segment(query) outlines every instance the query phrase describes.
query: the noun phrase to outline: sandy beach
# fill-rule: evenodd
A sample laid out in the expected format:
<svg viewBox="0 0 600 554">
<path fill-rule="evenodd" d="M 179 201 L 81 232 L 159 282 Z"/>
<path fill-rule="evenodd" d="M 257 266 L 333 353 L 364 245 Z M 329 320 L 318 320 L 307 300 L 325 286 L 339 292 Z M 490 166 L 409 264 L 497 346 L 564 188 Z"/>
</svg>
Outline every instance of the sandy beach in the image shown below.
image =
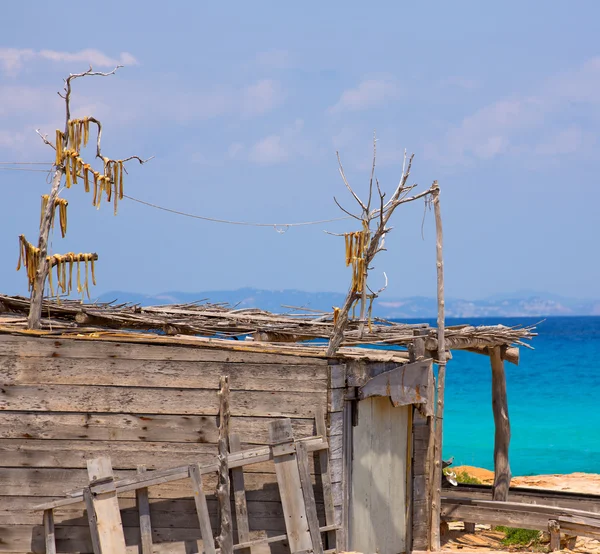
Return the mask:
<svg viewBox="0 0 600 554">
<path fill-rule="evenodd" d="M 511 481 L 511 486 L 518 487 L 527 487 L 570 492 L 594 494 L 600 495 L 600 474 L 582 473 L 573 473 L 564 475 L 558 474 L 514 477 Z M 505 547 L 501 542 L 505 534 L 484 525 L 477 525 L 475 533 L 464 533 L 462 523 L 452 523 L 442 549 L 453 551 L 461 550 L 492 551 L 504 550 L 509 551 L 534 551 L 532 548 Z M 586 538 L 578 537 L 575 545 L 564 542 L 563 551 L 568 552 L 600 554 L 600 541 Z M 492 471 L 471 466 L 457 466 L 452 468 L 457 474 L 465 472 L 469 475 L 478 479 L 484 484 L 492 484 L 494 475 Z M 542 539 L 541 548 L 537 547 L 535 551 L 543 551 L 545 545 Z"/>
</svg>

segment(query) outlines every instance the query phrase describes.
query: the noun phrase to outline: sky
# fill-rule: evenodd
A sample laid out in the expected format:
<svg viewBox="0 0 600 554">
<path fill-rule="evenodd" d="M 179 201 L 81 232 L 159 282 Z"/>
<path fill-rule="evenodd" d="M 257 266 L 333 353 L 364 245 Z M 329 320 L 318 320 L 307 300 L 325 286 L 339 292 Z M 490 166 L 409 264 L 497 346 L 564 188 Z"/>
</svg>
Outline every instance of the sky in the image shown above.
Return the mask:
<svg viewBox="0 0 600 554">
<path fill-rule="evenodd" d="M 410 181 L 422 190 L 439 180 L 443 216 L 446 295 L 471 299 L 525 289 L 583 298 L 600 298 L 599 216 L 600 46 L 597 37 L 600 4 L 593 1 L 461 2 L 302 2 L 118 2 L 68 4 L 59 0 L 49 3 L 10 2 L 3 5 L 3 31 L 0 40 L 0 162 L 50 162 L 55 155 L 34 131 L 53 137 L 56 128 L 64 128 L 63 78 L 89 68 L 104 72 L 123 64 L 115 76 L 80 79 L 73 86 L 72 106 L 75 116 L 93 115 L 103 121 L 103 152 L 114 160 L 135 154 L 152 160 L 143 166 L 129 163 L 124 185 L 126 195 L 181 212 L 221 219 L 272 224 L 323 220 L 343 216 L 332 197 L 353 212 L 357 210 L 338 172 L 337 150 L 349 181 L 361 197 L 367 194 L 374 132 L 377 137 L 377 179 L 390 197 L 401 175 L 404 150 L 415 155 Z M 69 201 L 67 238 L 54 233 L 51 252 L 98 252 L 96 294 L 115 289 L 147 293 L 233 289 L 246 286 L 275 290 L 346 291 L 350 280 L 342 238 L 326 234 L 359 230 L 354 219 L 286 229 L 214 223 L 165 212 L 124 198 L 116 217 L 106 204 L 97 210 L 80 184 L 60 193 Z M 381 288 L 386 272 L 389 296 L 436 295 L 434 216 L 420 201 L 397 208 L 384 252 L 377 257 L 370 278 L 372 288 Z M 2 211 L 0 218 L 0 291 L 9 294 L 26 294 L 26 273 L 15 271 L 20 233 L 37 243 L 41 195 L 50 192 L 45 171 L 10 171 L 1 163 Z"/>
</svg>

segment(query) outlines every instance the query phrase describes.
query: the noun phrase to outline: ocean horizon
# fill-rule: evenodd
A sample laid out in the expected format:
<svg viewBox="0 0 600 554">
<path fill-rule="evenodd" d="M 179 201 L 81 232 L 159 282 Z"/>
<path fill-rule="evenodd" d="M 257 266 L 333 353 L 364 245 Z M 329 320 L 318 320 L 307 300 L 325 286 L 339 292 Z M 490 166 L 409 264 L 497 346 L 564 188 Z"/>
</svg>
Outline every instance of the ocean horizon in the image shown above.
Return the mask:
<svg viewBox="0 0 600 554">
<path fill-rule="evenodd" d="M 447 326 L 465 323 L 476 325 L 501 324 L 508 326 L 537 324 L 537 336 L 530 342 L 534 350 L 520 347 L 520 366 L 505 362 L 509 416 L 511 424 L 510 463 L 513 476 L 545 474 L 564 474 L 576 472 L 600 473 L 600 377 L 598 370 L 600 355 L 600 316 L 571 316 L 540 319 L 531 317 L 446 319 Z M 454 466 L 470 465 L 493 470 L 494 428 L 491 399 L 491 369 L 488 357 L 467 352 L 453 351 L 453 358 L 447 364 L 443 441 L 443 459 L 454 457 Z"/>
</svg>

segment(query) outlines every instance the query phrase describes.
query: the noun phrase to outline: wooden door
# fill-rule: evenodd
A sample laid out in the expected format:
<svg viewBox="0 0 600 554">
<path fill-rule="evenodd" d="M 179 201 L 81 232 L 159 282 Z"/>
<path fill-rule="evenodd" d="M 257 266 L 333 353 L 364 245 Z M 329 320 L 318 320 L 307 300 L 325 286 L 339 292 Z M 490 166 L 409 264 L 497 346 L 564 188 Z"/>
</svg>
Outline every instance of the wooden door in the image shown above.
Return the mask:
<svg viewBox="0 0 600 554">
<path fill-rule="evenodd" d="M 358 402 L 358 425 L 353 428 L 353 451 L 351 485 L 350 528 L 350 550 L 363 553 L 398 554 L 406 551 L 406 507 L 409 406 L 394 407 L 388 397 L 372 397 Z"/>
</svg>

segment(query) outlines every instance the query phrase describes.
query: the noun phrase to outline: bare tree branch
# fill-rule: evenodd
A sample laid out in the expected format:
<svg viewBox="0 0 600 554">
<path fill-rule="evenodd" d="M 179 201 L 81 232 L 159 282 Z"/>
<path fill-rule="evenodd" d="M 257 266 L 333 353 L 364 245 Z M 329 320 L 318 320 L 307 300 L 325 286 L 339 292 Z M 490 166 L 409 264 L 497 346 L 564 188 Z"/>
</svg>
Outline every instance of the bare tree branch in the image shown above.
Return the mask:
<svg viewBox="0 0 600 554">
<path fill-rule="evenodd" d="M 47 135 L 43 135 L 40 130 L 41 129 L 36 129 L 36 132 L 41 138 L 45 144 L 51 147 L 55 150 L 56 150 L 56 147 L 48 140 Z"/>
<path fill-rule="evenodd" d="M 362 221 L 362 219 L 354 214 L 353 214 L 341 206 L 341 205 L 334 196 L 334 201 L 341 210 L 345 213 L 351 217 L 360 221 Z"/>
<path fill-rule="evenodd" d="M 360 206 L 366 212 L 367 208 L 350 186 L 344 172 L 342 163 L 338 152 L 336 152 L 337 157 L 339 166 L 339 171 L 346 186 Z"/>
</svg>

